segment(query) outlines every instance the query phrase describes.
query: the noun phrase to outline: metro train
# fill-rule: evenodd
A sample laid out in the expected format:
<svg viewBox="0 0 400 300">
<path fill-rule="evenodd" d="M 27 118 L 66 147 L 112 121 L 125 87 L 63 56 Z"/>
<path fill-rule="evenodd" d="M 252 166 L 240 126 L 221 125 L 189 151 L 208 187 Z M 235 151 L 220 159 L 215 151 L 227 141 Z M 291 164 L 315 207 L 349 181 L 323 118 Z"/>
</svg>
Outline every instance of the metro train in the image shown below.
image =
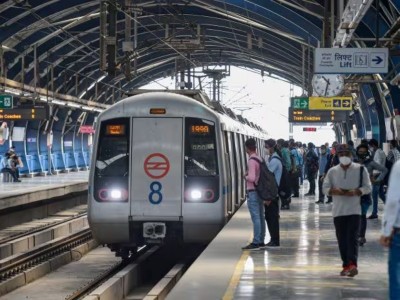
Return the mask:
<svg viewBox="0 0 400 300">
<path fill-rule="evenodd" d="M 137 94 L 122 100 L 100 114 L 97 119 L 89 182 L 89 194 L 88 217 L 94 238 L 101 244 L 106 244 L 117 256 L 128 257 L 141 245 L 173 241 L 188 243 L 205 243 L 211 240 L 240 206 L 245 198 L 245 187 L 243 177 L 246 166 L 246 156 L 244 142 L 248 137 L 254 137 L 258 143 L 258 149 L 263 151 L 263 141 L 269 136 L 260 127 L 235 114 L 230 110 L 225 108 L 218 102 L 212 102 L 200 91 L 180 91 L 170 92 L 138 91 Z"/>
</svg>

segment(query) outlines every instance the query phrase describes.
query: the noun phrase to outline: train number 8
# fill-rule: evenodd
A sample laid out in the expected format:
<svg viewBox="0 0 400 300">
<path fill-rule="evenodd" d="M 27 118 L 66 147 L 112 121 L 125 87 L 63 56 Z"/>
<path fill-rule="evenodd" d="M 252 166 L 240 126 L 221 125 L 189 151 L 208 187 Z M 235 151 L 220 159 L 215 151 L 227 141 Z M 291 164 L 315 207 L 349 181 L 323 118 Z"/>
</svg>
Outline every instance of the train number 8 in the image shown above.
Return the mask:
<svg viewBox="0 0 400 300">
<path fill-rule="evenodd" d="M 160 182 L 156 181 L 155 181 L 150 184 L 150 190 L 151 192 L 149 194 L 149 201 L 153 204 L 157 205 L 158 204 L 162 201 L 162 197 L 163 198 L 161 193 L 162 185 Z"/>
</svg>

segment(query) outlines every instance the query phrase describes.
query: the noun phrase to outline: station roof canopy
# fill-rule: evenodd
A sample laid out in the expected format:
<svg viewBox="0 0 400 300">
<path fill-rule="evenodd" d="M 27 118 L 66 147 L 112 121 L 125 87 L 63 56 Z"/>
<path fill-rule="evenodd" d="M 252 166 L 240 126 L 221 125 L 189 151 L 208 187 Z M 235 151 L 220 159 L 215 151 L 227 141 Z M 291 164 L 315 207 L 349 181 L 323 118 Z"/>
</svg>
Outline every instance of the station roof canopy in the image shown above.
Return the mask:
<svg viewBox="0 0 400 300">
<path fill-rule="evenodd" d="M 98 82 L 99 93 L 106 95 L 100 102 L 110 101 L 111 90 L 126 90 L 139 87 L 158 78 L 175 75 L 177 70 L 214 65 L 237 65 L 259 70 L 268 74 L 273 74 L 300 86 L 309 81 L 312 75 L 313 49 L 326 42 L 339 26 L 340 2 L 345 6 L 348 1 L 311 0 L 134 0 L 89 1 L 85 0 L 5 0 L 0 5 L 0 42 L 2 46 L 6 77 L 19 82 L 23 81 L 27 84 L 34 84 L 35 70 L 37 75 L 36 84 L 44 88 L 51 88 L 50 83 L 53 75 L 55 88 L 59 93 L 70 94 L 94 100 L 94 84 Z M 389 40 L 395 39 L 399 27 L 399 1 L 381 0 L 348 0 L 363 5 L 369 2 L 371 6 L 356 26 L 355 36 L 365 38 L 364 47 L 373 45 L 376 32 Z M 333 25 L 331 30 L 323 23 Z M 135 22 L 138 26 L 135 35 Z"/>
</svg>

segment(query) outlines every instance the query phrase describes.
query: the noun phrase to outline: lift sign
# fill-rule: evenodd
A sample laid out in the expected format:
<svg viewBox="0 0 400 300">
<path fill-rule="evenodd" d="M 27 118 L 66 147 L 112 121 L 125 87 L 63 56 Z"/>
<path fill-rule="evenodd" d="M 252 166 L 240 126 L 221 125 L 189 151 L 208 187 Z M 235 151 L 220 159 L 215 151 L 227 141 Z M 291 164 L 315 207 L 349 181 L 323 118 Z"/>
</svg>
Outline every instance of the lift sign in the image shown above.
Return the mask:
<svg viewBox="0 0 400 300">
<path fill-rule="evenodd" d="M 170 168 L 170 163 L 168 159 L 164 154 L 160 153 L 153 153 L 146 157 L 144 164 L 144 170 L 147 176 L 153 179 L 161 179 L 165 177 L 168 173 Z M 157 181 L 150 182 L 150 192 L 148 198 L 150 203 L 157 205 L 161 203 L 163 198 L 162 192 L 162 186 L 161 182 Z"/>
</svg>

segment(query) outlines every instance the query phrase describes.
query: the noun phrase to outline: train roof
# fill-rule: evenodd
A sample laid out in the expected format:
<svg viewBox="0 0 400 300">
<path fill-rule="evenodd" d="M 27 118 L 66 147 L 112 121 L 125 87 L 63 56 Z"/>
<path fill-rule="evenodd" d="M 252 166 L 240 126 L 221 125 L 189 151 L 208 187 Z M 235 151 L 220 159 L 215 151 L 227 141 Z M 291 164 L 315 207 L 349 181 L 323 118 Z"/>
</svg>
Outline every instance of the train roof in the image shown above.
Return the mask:
<svg viewBox="0 0 400 300">
<path fill-rule="evenodd" d="M 221 102 L 216 101 L 212 101 L 202 90 L 172 90 L 168 89 L 164 90 L 138 89 L 134 89 L 125 94 L 131 96 L 140 95 L 145 93 L 156 92 L 164 92 L 176 94 L 186 96 L 195 100 L 205 105 L 214 111 L 220 114 L 229 118 L 223 118 L 225 120 L 224 124 L 234 124 L 230 121 L 228 119 L 234 120 L 248 126 L 256 131 L 260 131 L 266 134 L 268 133 L 259 126 L 248 120 L 240 115 L 236 115 L 231 109 L 222 105 Z M 227 126 L 226 130 L 237 131 L 233 130 L 232 126 Z"/>
</svg>

